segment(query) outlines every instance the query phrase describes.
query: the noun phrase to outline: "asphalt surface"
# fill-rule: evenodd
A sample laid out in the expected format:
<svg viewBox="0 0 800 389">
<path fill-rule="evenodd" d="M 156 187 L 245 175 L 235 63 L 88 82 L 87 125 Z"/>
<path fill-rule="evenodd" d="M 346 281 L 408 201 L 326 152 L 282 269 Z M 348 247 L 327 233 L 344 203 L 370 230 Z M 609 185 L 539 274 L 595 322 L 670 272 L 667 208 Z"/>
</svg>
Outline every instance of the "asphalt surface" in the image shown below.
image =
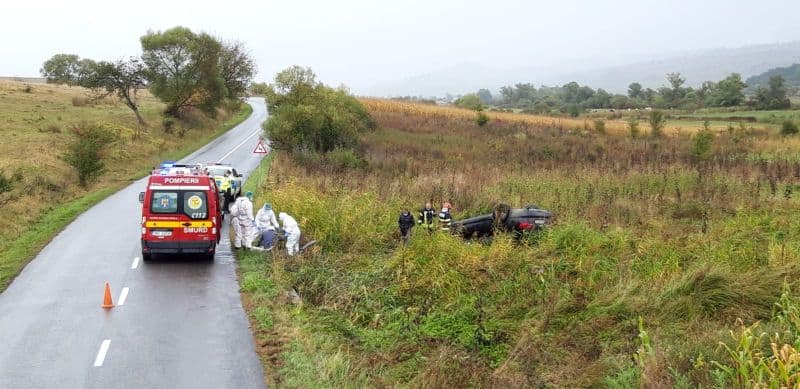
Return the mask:
<svg viewBox="0 0 800 389">
<path fill-rule="evenodd" d="M 0 296 L 0 388 L 264 388 L 263 371 L 254 347 L 251 330 L 240 300 L 235 264 L 225 230 L 213 263 L 186 257 L 178 259 L 156 257 L 152 262 L 141 262 L 140 233 L 141 206 L 137 197 L 147 184 L 144 178 L 104 200 L 79 217 L 47 245 Z M 246 177 L 259 164 L 261 157 L 253 153 L 260 134 L 260 124 L 267 116 L 264 99 L 249 99 L 254 112 L 246 121 L 183 160 L 187 162 L 208 162 L 221 161 L 232 164 Z M 109 282 L 116 307 L 110 310 L 101 309 L 104 282 Z"/>
</svg>

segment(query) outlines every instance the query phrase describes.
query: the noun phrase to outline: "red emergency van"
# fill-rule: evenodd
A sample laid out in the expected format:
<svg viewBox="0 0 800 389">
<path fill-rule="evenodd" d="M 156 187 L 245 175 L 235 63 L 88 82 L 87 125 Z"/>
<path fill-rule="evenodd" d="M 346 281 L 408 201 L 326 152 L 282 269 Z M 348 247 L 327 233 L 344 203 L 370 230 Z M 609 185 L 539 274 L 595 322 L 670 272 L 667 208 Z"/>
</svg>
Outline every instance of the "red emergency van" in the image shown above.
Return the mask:
<svg viewBox="0 0 800 389">
<path fill-rule="evenodd" d="M 141 236 L 142 258 L 150 261 L 152 254 L 198 254 L 207 259 L 213 259 L 221 234 L 220 230 L 222 217 L 219 195 L 214 179 L 198 172 L 197 174 L 154 174 L 150 176 L 145 191 L 140 193 L 139 199 L 142 203 Z"/>
</svg>

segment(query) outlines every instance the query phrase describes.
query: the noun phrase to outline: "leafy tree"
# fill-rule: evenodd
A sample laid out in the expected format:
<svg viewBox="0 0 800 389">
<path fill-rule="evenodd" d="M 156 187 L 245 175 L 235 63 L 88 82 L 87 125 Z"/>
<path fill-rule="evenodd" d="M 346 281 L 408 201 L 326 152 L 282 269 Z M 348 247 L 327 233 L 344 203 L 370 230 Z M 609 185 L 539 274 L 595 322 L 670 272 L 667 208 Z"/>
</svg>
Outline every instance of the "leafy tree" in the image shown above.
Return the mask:
<svg viewBox="0 0 800 389">
<path fill-rule="evenodd" d="M 262 96 L 266 94 L 268 89 L 268 84 L 264 83 L 251 83 L 250 86 L 250 90 L 252 94 L 258 95 Z"/>
<path fill-rule="evenodd" d="M 147 76 L 152 94 L 167 104 L 165 113 L 171 116 L 179 116 L 182 109 L 196 106 L 212 116 L 226 95 L 225 82 L 220 73 L 219 65 L 222 46 L 217 40 L 205 33 L 197 34 L 185 27 L 176 27 L 162 32 L 150 32 L 140 38 L 143 52 L 142 58 L 147 68 Z"/>
<path fill-rule="evenodd" d="M 649 104 L 652 104 L 657 94 L 657 92 L 651 88 L 647 88 L 643 91 L 642 95 L 643 99 Z"/>
<path fill-rule="evenodd" d="M 651 128 L 651 137 L 656 138 L 661 137 L 663 129 L 666 123 L 666 118 L 663 112 L 659 110 L 653 110 L 649 112 L 648 122 Z"/>
<path fill-rule="evenodd" d="M 711 90 L 711 94 L 710 97 L 712 106 L 728 107 L 741 105 L 744 101 L 744 97 L 743 90 L 747 85 L 742 81 L 740 73 L 733 73 L 717 83 L 715 88 Z"/>
<path fill-rule="evenodd" d="M 98 97 L 104 97 L 113 94 L 120 98 L 134 113 L 140 125 L 147 126 L 139 111 L 136 96 L 138 89 L 144 88 L 146 84 L 145 79 L 145 69 L 143 64 L 138 58 L 131 58 L 126 61 L 121 60 L 113 63 L 102 61 L 95 65 L 92 72 L 86 75 L 83 85 L 89 88 L 94 89 Z"/>
<path fill-rule="evenodd" d="M 491 93 L 488 89 L 479 89 L 477 93 L 477 95 L 479 98 L 482 104 L 489 104 L 493 101 L 493 97 Z"/>
<path fill-rule="evenodd" d="M 91 68 L 94 66 L 94 62 L 86 59 L 81 60 L 79 56 L 74 54 L 57 54 L 45 61 L 40 71 L 41 75 L 46 78 L 47 82 L 50 83 L 73 85 L 80 85 L 87 74 L 91 72 Z"/>
<path fill-rule="evenodd" d="M 685 78 L 682 77 L 680 73 L 668 73 L 666 77 L 670 86 L 659 88 L 658 94 L 662 97 L 664 106 L 666 107 L 673 108 L 681 105 L 688 90 L 682 86 L 685 82 Z"/>
<path fill-rule="evenodd" d="M 284 105 L 297 106 L 313 99 L 313 96 L 322 84 L 316 80 L 316 76 L 310 68 L 305 68 L 295 65 L 278 73 L 275 77 L 274 84 L 270 85 L 266 93 L 268 108 L 272 110 Z"/>
<path fill-rule="evenodd" d="M 717 90 L 717 83 L 710 81 L 704 81 L 699 89 L 697 89 L 696 94 L 697 98 L 702 105 L 713 105 L 712 96 Z"/>
<path fill-rule="evenodd" d="M 566 112 L 572 117 L 577 117 L 579 116 L 581 112 L 580 107 L 578 104 L 569 104 L 568 106 L 567 104 Z M 550 110 L 544 102 L 542 102 L 545 108 L 544 110 L 540 110 L 542 111 L 536 113 L 545 113 Z"/>
<path fill-rule="evenodd" d="M 677 92 L 681 90 L 683 85 L 685 82 L 685 78 L 682 77 L 681 74 L 676 72 L 677 73 L 668 73 L 667 75 L 667 79 L 670 84 L 671 89 L 677 93 Z"/>
<path fill-rule="evenodd" d="M 483 108 L 480 97 L 476 94 L 468 94 L 461 97 L 455 101 L 455 105 L 459 106 L 459 107 L 468 109 L 472 110 L 481 111 Z"/>
<path fill-rule="evenodd" d="M 638 99 L 643 97 L 643 88 L 641 84 L 637 82 L 632 82 L 628 87 L 628 97 L 632 99 Z"/>
<path fill-rule="evenodd" d="M 588 105 L 594 108 L 609 108 L 611 104 L 611 95 L 603 89 L 599 88 L 589 99 L 585 100 Z"/>
<path fill-rule="evenodd" d="M 276 74 L 274 83 L 268 87 L 267 96 L 271 114 L 270 118 L 264 125 L 265 131 L 272 141 L 273 147 L 292 152 L 310 150 L 320 153 L 327 153 L 337 149 L 351 149 L 357 147 L 359 134 L 374 129 L 375 125 L 367 111 L 358 100 L 342 89 L 333 89 L 316 81 L 316 75 L 308 68 L 294 66 Z"/>
<path fill-rule="evenodd" d="M 759 86 L 753 101 L 756 109 L 762 110 L 777 109 L 787 109 L 791 107 L 791 103 L 787 96 L 787 92 L 784 79 L 780 75 L 769 78 L 769 90 Z"/>
<path fill-rule="evenodd" d="M 637 105 L 633 100 L 628 97 L 624 95 L 612 95 L 610 103 L 610 107 L 616 109 L 631 109 L 636 107 Z"/>
<path fill-rule="evenodd" d="M 220 62 L 219 66 L 221 76 L 228 94 L 231 97 L 244 95 L 256 71 L 256 65 L 254 60 L 248 53 L 243 43 L 237 41 L 226 43 L 222 48 L 220 55 Z"/>
<path fill-rule="evenodd" d="M 500 88 L 500 93 L 504 102 L 510 102 L 514 100 L 515 92 L 515 88 L 514 88 L 510 86 L 504 86 Z"/>
</svg>

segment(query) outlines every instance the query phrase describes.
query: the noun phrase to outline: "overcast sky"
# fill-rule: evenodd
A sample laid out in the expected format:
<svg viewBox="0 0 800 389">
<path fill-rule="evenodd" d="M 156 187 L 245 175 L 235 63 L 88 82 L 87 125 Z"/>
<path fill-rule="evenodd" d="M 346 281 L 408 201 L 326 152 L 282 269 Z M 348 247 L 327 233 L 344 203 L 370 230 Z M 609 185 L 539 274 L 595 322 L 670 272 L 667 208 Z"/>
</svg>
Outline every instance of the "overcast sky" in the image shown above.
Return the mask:
<svg viewBox="0 0 800 389">
<path fill-rule="evenodd" d="M 293 64 L 309 66 L 329 85 L 348 84 L 355 91 L 463 63 L 473 63 L 503 68 L 561 64 L 568 62 L 615 64 L 636 61 L 660 54 L 707 48 L 734 47 L 763 43 L 784 42 L 800 39 L 800 0 L 725 1 L 721 0 L 584 0 L 478 1 L 422 0 L 400 1 L 337 0 L 317 1 L 209 1 L 201 0 L 69 1 L 2 0 L 0 76 L 36 76 L 43 61 L 56 53 L 72 53 L 95 59 L 116 59 L 141 53 L 138 38 L 148 30 L 162 30 L 178 25 L 245 42 L 259 64 L 258 80 L 270 80 L 276 71 Z"/>
</svg>

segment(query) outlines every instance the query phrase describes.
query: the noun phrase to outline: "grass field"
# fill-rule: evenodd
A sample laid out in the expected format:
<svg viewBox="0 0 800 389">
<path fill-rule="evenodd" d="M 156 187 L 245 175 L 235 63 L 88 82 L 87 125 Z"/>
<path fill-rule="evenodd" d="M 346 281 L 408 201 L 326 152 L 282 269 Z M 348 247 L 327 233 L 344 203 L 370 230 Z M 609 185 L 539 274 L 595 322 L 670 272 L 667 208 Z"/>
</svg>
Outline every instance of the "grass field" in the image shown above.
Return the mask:
<svg viewBox="0 0 800 389">
<path fill-rule="evenodd" d="M 701 110 L 687 115 L 682 115 L 690 118 L 694 117 L 706 119 L 715 119 L 719 118 L 722 122 L 729 118 L 734 119 L 741 119 L 745 118 L 750 120 L 754 120 L 758 123 L 765 124 L 779 125 L 788 120 L 800 122 L 800 111 L 794 110 L 749 111 L 722 111 L 718 110 L 708 111 Z"/>
<path fill-rule="evenodd" d="M 510 127 L 524 127 L 533 126 L 564 131 L 581 130 L 589 131 L 595 128 L 595 120 L 603 120 L 606 132 L 610 134 L 621 135 L 630 133 L 627 121 L 630 117 L 637 117 L 639 124 L 639 128 L 644 134 L 650 130 L 647 121 L 648 111 L 636 112 L 598 113 L 576 118 L 539 115 L 505 112 L 489 111 L 485 112 L 494 122 Z M 406 115 L 413 115 L 423 117 L 433 122 L 450 118 L 470 119 L 475 117 L 475 112 L 465 109 L 449 106 L 441 106 L 377 99 L 362 99 L 362 103 L 370 109 L 394 112 Z M 704 119 L 693 120 L 690 115 L 678 115 L 688 117 L 680 120 L 669 119 L 664 129 L 665 133 L 675 135 L 691 135 L 704 128 Z M 730 125 L 739 126 L 739 121 L 710 120 L 710 128 L 716 132 L 725 132 Z M 744 123 L 746 128 L 751 130 L 768 129 L 772 130 L 776 128 L 773 122 L 763 123 Z"/>
<path fill-rule="evenodd" d="M 184 122 L 176 123 L 172 133 L 163 132 L 161 114 L 162 104 L 144 92 L 140 93 L 142 114 L 150 127 L 143 129 L 138 128 L 133 113 L 126 107 L 114 99 L 92 101 L 84 88 L 0 81 L 0 160 L 0 173 L 10 186 L 7 191 L 0 191 L 0 211 L 4 216 L 0 221 L 0 291 L 4 289 L 31 257 L 56 233 L 83 210 L 145 173 L 161 160 L 185 155 L 249 116 L 250 108 L 245 104 L 241 112 L 233 114 L 222 112 L 218 120 L 210 120 L 197 115 Z M 113 131 L 116 139 L 105 152 L 106 172 L 98 181 L 87 188 L 77 186 L 77 174 L 61 158 L 72 138 L 71 129 L 86 123 L 99 123 Z"/>
<path fill-rule="evenodd" d="M 608 134 L 497 115 L 484 127 L 476 126 L 473 115 L 446 109 L 370 100 L 365 103 L 381 129 L 362 138 L 368 167 L 344 170 L 322 165 L 301 165 L 286 154 L 278 155 L 256 189 L 258 207 L 265 200 L 298 218 L 306 238 L 321 242 L 313 251 L 291 261 L 282 253 L 241 255 L 241 284 L 269 381 L 277 387 L 720 387 L 751 387 L 770 384 L 792 387 L 798 385 L 800 334 L 800 241 L 798 187 L 800 141 L 765 130 L 745 129 L 718 133 L 707 161 L 692 156 L 693 140 L 685 134 L 636 141 L 611 130 Z M 518 206 L 532 203 L 555 212 L 555 223 L 546 233 L 528 236 L 519 244 L 502 235 L 489 245 L 416 230 L 408 246 L 401 246 L 395 220 L 403 207 L 417 209 L 428 199 L 453 202 L 457 219 L 488 211 L 499 201 Z M 284 291 L 297 288 L 303 303 L 291 304 Z"/>
</svg>

